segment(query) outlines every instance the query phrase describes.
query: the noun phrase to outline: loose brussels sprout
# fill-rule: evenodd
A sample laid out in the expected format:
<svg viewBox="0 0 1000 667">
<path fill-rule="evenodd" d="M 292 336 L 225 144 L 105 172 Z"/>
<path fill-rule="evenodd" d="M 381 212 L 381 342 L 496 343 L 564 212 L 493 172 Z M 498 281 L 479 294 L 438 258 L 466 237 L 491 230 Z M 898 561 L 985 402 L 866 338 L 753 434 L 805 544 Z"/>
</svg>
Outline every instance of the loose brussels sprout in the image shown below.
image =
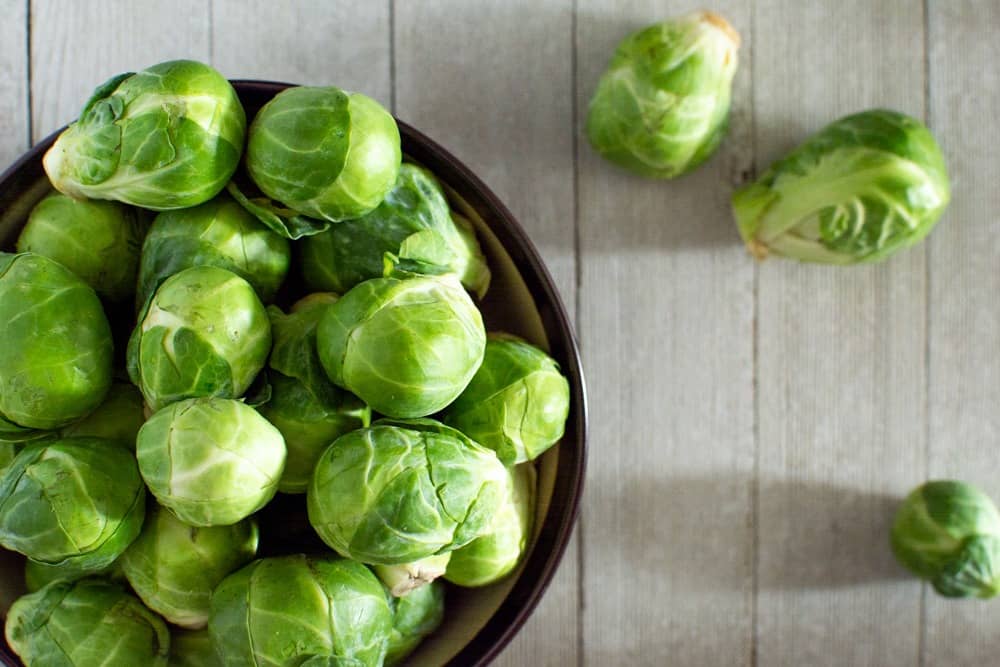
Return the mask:
<svg viewBox="0 0 1000 667">
<path fill-rule="evenodd" d="M 260 110 L 250 127 L 246 163 L 250 176 L 264 194 L 296 212 L 327 221 L 336 222 L 361 216 L 378 206 L 395 182 L 401 164 L 401 148 L 398 128 L 392 116 L 377 102 L 359 93 L 346 92 L 335 87 L 293 87 L 280 92 Z"/>
<path fill-rule="evenodd" d="M 356 562 L 333 558 L 317 558 L 295 555 L 258 560 L 229 576 L 219 585 L 212 596 L 209 632 L 226 665 L 241 667 L 252 664 L 261 667 L 289 667 L 293 665 L 382 665 L 393 617 L 381 584 L 367 568 Z"/>
<path fill-rule="evenodd" d="M 168 663 L 170 667 L 223 667 L 223 662 L 216 651 L 207 629 L 200 630 L 179 630 L 171 632 L 170 651 Z"/>
<path fill-rule="evenodd" d="M 121 557 L 109 565 L 98 570 L 90 570 L 80 567 L 73 563 L 66 563 L 55 565 L 50 565 L 29 559 L 25 560 L 24 574 L 25 586 L 28 592 L 35 592 L 54 582 L 72 582 L 90 576 L 96 576 L 106 580 L 117 581 L 125 581 L 120 567 Z"/>
<path fill-rule="evenodd" d="M 134 385 L 126 382 L 114 382 L 104 402 L 85 418 L 61 430 L 62 435 L 68 437 L 97 437 L 117 441 L 126 445 L 134 451 L 138 431 L 145 419 L 142 395 Z"/>
<path fill-rule="evenodd" d="M 465 219 L 453 220 L 444 194 L 434 176 L 423 168 L 408 163 L 402 165 L 396 183 L 376 209 L 362 217 L 331 226 L 327 231 L 304 239 L 301 244 L 301 263 L 304 280 L 309 289 L 345 292 L 362 281 L 383 276 L 386 253 L 400 263 L 400 267 L 417 273 L 452 274 L 459 278 L 466 288 L 482 297 L 489 285 L 490 273 L 472 228 Z"/>
<path fill-rule="evenodd" d="M 140 429 L 137 440 L 137 457 L 142 478 L 160 504 L 170 509 L 182 521 L 193 526 L 226 526 L 238 522 L 261 508 L 275 495 L 285 462 L 286 452 L 280 432 L 252 408 L 237 400 L 217 398 L 199 398 L 177 402 L 154 414 Z"/>
<path fill-rule="evenodd" d="M 232 272 L 217 267 L 200 266 L 183 270 L 167 279 L 146 304 L 128 344 L 128 372 L 133 382 L 140 388 L 148 405 L 155 411 L 173 402 L 187 398 L 206 396 L 233 398 L 241 396 L 264 365 L 271 345 L 271 330 L 266 311 L 249 283 Z"/>
<path fill-rule="evenodd" d="M 321 455 L 307 494 L 309 520 L 323 541 L 343 556 L 368 563 L 390 565 L 407 563 L 460 548 L 489 531 L 506 492 L 506 473 L 493 452 L 474 443 L 458 431 L 430 419 L 380 420 L 370 428 L 353 431 L 339 438 Z"/>
<path fill-rule="evenodd" d="M 712 12 L 702 11 L 650 26 L 631 35 L 620 43 L 590 102 L 586 126 L 587 137 L 596 151 L 612 162 L 643 176 L 655 178 L 671 178 L 689 172 L 706 160 L 718 147 L 727 130 L 732 81 L 737 67 L 738 34 L 724 18 Z"/>
<path fill-rule="evenodd" d="M 210 201 L 193 208 L 160 213 L 156 218 L 143 244 L 136 299 L 140 306 L 164 279 L 192 266 L 214 266 L 231 271 L 250 283 L 264 302 L 271 301 L 284 280 L 290 261 L 290 248 L 287 240 L 267 228 L 228 195 L 223 194 Z"/>
<path fill-rule="evenodd" d="M 394 597 L 403 597 L 444 575 L 446 571 L 453 552 L 448 552 L 430 556 L 413 562 L 397 565 L 385 565 L 377 564 L 372 566 L 373 570 Z"/>
<path fill-rule="evenodd" d="M 391 417 L 410 418 L 433 414 L 451 403 L 466 387 L 482 361 L 486 339 L 481 314 L 457 280 L 451 277 L 388 277 L 369 280 L 355 286 L 325 312 L 317 331 L 317 347 L 322 365 L 332 381 L 357 395 L 377 412 Z"/>
<path fill-rule="evenodd" d="M 79 120 L 67 127 L 44 157 L 44 168 L 55 189 L 75 198 L 111 199 L 154 210 L 168 210 L 194 206 L 212 198 L 228 183 L 240 160 L 246 127 L 245 113 L 232 86 L 222 75 L 207 65 L 193 61 L 181 60 L 160 63 L 140 72 L 118 75 L 97 88 L 82 110 Z"/>
<path fill-rule="evenodd" d="M 388 649 L 384 664 L 388 667 L 401 664 L 416 648 L 422 641 L 439 627 L 443 619 L 445 588 L 441 582 L 434 582 L 429 585 L 419 588 L 402 597 L 389 596 L 388 600 L 393 613 L 392 629 L 389 636 Z"/>
<path fill-rule="evenodd" d="M 85 579 L 77 582 L 55 583 L 18 599 L 8 613 L 5 628 L 7 642 L 27 667 L 102 667 L 108 665 L 139 665 L 153 667 L 166 667 L 171 637 L 162 619 L 144 607 L 139 600 L 125 591 L 121 585 L 98 579 Z"/>
<path fill-rule="evenodd" d="M 93 290 L 67 269 L 53 260 L 32 253 L 12 254 L 0 253 L 0 360 L 0 414 L 15 426 L 31 429 L 56 429 L 83 417 L 101 403 L 111 383 L 112 355 L 111 331 L 100 302 Z"/>
<path fill-rule="evenodd" d="M 809 262 L 840 264 L 878 261 L 923 239 L 930 232 L 950 200 L 950 186 L 942 154 L 930 131 L 921 122 L 892 110 L 870 110 L 840 119 L 820 131 L 769 168 L 757 181 L 735 192 L 731 201 L 739 232 L 752 254 L 760 260 L 772 254 Z"/>
<path fill-rule="evenodd" d="M 145 491 L 133 455 L 121 443 L 95 438 L 66 438 L 27 445 L 18 455 L 0 480 L 0 546 L 19 552 L 32 559 L 49 565 L 61 565 L 81 571 L 98 571 L 110 565 L 138 535 L 143 522 L 145 506 Z"/>
<path fill-rule="evenodd" d="M 569 385 L 555 361 L 538 348 L 508 334 L 490 334 L 487 341 L 483 363 L 465 390 L 448 408 L 445 422 L 461 431 L 480 444 L 494 450 L 505 466 L 534 460 L 562 438 L 570 404 Z"/>
<path fill-rule="evenodd" d="M 959 481 L 930 481 L 911 492 L 897 512 L 892 528 L 891 543 L 894 554 L 902 564 L 920 577 L 930 582 L 939 594 L 949 597 L 992 597 L 1000 591 L 1000 514 L 992 500 L 973 486 Z"/>
<path fill-rule="evenodd" d="M 207 624 L 212 591 L 229 574 L 252 560 L 256 554 L 258 542 L 257 525 L 253 519 L 246 519 L 230 526 L 192 527 L 181 522 L 170 512 L 155 505 L 149 511 L 142 532 L 121 557 L 121 567 L 132 588 L 148 607 L 172 623 L 186 628 L 199 629 Z"/>
</svg>

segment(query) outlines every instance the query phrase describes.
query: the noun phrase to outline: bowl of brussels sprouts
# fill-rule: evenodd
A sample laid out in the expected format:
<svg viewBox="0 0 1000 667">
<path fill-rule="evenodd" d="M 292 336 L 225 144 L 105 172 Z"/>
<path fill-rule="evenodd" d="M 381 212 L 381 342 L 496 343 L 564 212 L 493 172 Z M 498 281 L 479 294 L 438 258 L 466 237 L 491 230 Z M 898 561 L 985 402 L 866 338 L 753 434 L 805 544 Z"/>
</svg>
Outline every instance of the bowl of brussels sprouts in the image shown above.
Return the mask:
<svg viewBox="0 0 1000 667">
<path fill-rule="evenodd" d="M 568 544 L 581 494 L 586 452 L 585 390 L 578 349 L 555 285 L 525 231 L 487 186 L 446 150 L 360 93 L 263 81 L 227 81 L 210 67 L 191 61 L 173 61 L 113 78 L 97 88 L 75 122 L 35 146 L 0 177 L 0 301 L 5 339 L 0 355 L 0 600 L 5 632 L 0 661 L 8 665 L 229 664 L 475 665 L 489 662 L 513 637 L 539 601 Z"/>
</svg>

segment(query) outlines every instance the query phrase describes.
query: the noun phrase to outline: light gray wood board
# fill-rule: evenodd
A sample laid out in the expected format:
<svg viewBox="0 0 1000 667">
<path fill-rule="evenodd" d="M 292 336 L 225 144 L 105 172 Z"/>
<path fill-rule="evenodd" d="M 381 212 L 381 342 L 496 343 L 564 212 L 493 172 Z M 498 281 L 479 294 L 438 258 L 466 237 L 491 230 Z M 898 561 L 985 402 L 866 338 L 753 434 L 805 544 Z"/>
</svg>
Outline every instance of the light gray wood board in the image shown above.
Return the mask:
<svg viewBox="0 0 1000 667">
<path fill-rule="evenodd" d="M 753 340 L 753 264 L 745 255 L 729 215 L 728 198 L 734 181 L 751 167 L 750 106 L 750 2 L 719 2 L 714 7 L 743 35 L 730 132 L 716 157 L 692 174 L 674 181 L 653 181 L 628 174 L 595 155 L 582 135 L 588 101 L 618 42 L 637 28 L 699 8 L 701 3 L 637 1 L 611 3 L 583 0 L 577 13 L 579 210 L 582 276 L 579 321 L 590 394 L 590 456 L 583 517 L 583 652 L 586 665 L 737 665 L 749 662 L 752 636 L 752 550 L 751 497 L 754 461 L 752 376 Z"/>
<path fill-rule="evenodd" d="M 930 238 L 930 386 L 929 403 L 930 435 L 928 476 L 933 479 L 954 478 L 970 481 L 1000 501 L 1000 272 L 997 267 L 1000 256 L 1000 201 L 996 114 L 1000 101 L 1000 45 L 997 41 L 1000 5 L 990 0 L 929 3 L 930 47 L 931 125 L 944 150 L 952 183 L 952 203 Z M 997 664 L 1000 648 L 1000 607 L 995 603 L 944 600 L 928 589 L 926 597 L 925 666 Z"/>
<path fill-rule="evenodd" d="M 0 170 L 4 169 L 26 149 L 30 141 L 29 132 L 28 74 L 27 23 L 27 0 L 0 0 L 0 12 L 5 18 L 0 24 Z"/>
<path fill-rule="evenodd" d="M 395 113 L 445 146 L 482 178 L 511 209 L 540 250 L 572 315 L 576 295 L 573 203 L 572 12 L 570 0 L 464 2 L 460 0 L 439 0 L 395 3 Z M 565 665 L 577 663 L 578 621 L 577 543 L 575 538 L 538 609 L 496 663 L 500 665 Z"/>
<path fill-rule="evenodd" d="M 760 665 L 913 665 L 917 660 L 920 619 L 920 586 L 896 565 L 888 547 L 889 525 L 897 503 L 924 476 L 926 376 L 925 369 L 926 317 L 925 249 L 921 246 L 878 266 L 822 267 L 772 259 L 760 265 L 758 278 L 757 359 L 759 453 L 757 659 Z M 924 107 L 923 15 L 921 1 L 874 3 L 863 0 L 818 3 L 789 1 L 759 3 L 755 13 L 754 85 L 756 162 L 759 172 L 816 129 L 848 113 L 882 105 L 923 117 Z"/>
</svg>

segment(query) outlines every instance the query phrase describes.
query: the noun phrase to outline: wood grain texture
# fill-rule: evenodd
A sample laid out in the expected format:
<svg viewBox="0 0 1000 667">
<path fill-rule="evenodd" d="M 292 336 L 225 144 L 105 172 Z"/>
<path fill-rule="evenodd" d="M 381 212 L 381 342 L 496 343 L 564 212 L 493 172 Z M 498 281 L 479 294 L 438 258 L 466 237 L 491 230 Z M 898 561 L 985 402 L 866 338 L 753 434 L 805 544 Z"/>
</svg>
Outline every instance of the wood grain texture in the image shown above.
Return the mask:
<svg viewBox="0 0 1000 667">
<path fill-rule="evenodd" d="M 591 412 L 590 457 L 583 515 L 584 562 L 583 661 L 585 665 L 740 665 L 749 662 L 752 636 L 752 547 L 751 498 L 754 457 L 752 379 L 753 264 L 743 252 L 729 214 L 728 199 L 734 181 L 750 167 L 750 3 L 731 0 L 713 5 L 743 36 L 730 132 L 717 155 L 695 173 L 674 181 L 653 181 L 628 174 L 597 157 L 581 134 L 579 141 L 579 210 L 582 272 L 580 322 Z M 611 3 L 585 0 L 578 4 L 577 39 L 579 53 L 577 109 L 582 128 L 589 99 L 617 43 L 635 29 L 698 8 L 698 3 L 637 1 Z"/>
<path fill-rule="evenodd" d="M 881 265 L 844 268 L 802 265 L 773 258 L 759 267 L 757 395 L 759 442 L 757 657 L 759 665 L 914 665 L 918 659 L 920 586 L 896 565 L 888 547 L 889 527 L 897 502 L 924 475 L 926 375 L 926 292 L 924 247 L 918 247 Z M 755 138 L 758 172 L 818 128 L 848 113 L 882 105 L 922 117 L 924 112 L 923 15 L 920 1 L 877 3 L 859 0 L 822 3 L 791 1 L 759 3 L 753 20 L 758 32 L 754 54 Z"/>
<path fill-rule="evenodd" d="M 0 13 L 4 18 L 0 23 L 0 169 L 4 169 L 29 146 L 28 61 L 27 36 L 27 0 L 0 0 Z"/>
</svg>

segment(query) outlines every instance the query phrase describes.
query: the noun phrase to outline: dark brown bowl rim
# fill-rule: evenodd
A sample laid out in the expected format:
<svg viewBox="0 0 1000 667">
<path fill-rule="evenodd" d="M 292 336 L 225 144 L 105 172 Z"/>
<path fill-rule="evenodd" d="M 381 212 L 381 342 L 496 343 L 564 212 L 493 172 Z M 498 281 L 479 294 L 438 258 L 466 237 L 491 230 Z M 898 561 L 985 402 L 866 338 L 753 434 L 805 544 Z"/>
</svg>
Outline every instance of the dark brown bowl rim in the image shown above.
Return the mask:
<svg viewBox="0 0 1000 667">
<path fill-rule="evenodd" d="M 506 647 L 534 611 L 550 583 L 567 548 L 577 519 L 585 476 L 587 441 L 587 412 L 586 391 L 580 353 L 573 328 L 551 275 L 525 230 L 510 211 L 488 186 L 457 158 L 435 141 L 397 117 L 404 152 L 426 166 L 460 195 L 474 209 L 481 214 L 516 266 L 538 308 L 550 346 L 550 351 L 568 377 L 571 390 L 571 408 L 564 438 L 560 447 L 555 483 L 549 509 L 533 549 L 519 579 L 491 618 L 448 664 L 455 667 L 486 666 Z M 33 163 L 40 165 L 40 158 L 65 128 L 61 128 L 33 146 L 0 175 L 0 186 L 18 177 L 25 168 Z M 271 97 L 280 91 L 298 84 L 237 78 L 231 82 L 238 92 Z M 8 667 L 17 667 L 19 663 L 3 641 L 0 645 L 0 657 Z"/>
</svg>

